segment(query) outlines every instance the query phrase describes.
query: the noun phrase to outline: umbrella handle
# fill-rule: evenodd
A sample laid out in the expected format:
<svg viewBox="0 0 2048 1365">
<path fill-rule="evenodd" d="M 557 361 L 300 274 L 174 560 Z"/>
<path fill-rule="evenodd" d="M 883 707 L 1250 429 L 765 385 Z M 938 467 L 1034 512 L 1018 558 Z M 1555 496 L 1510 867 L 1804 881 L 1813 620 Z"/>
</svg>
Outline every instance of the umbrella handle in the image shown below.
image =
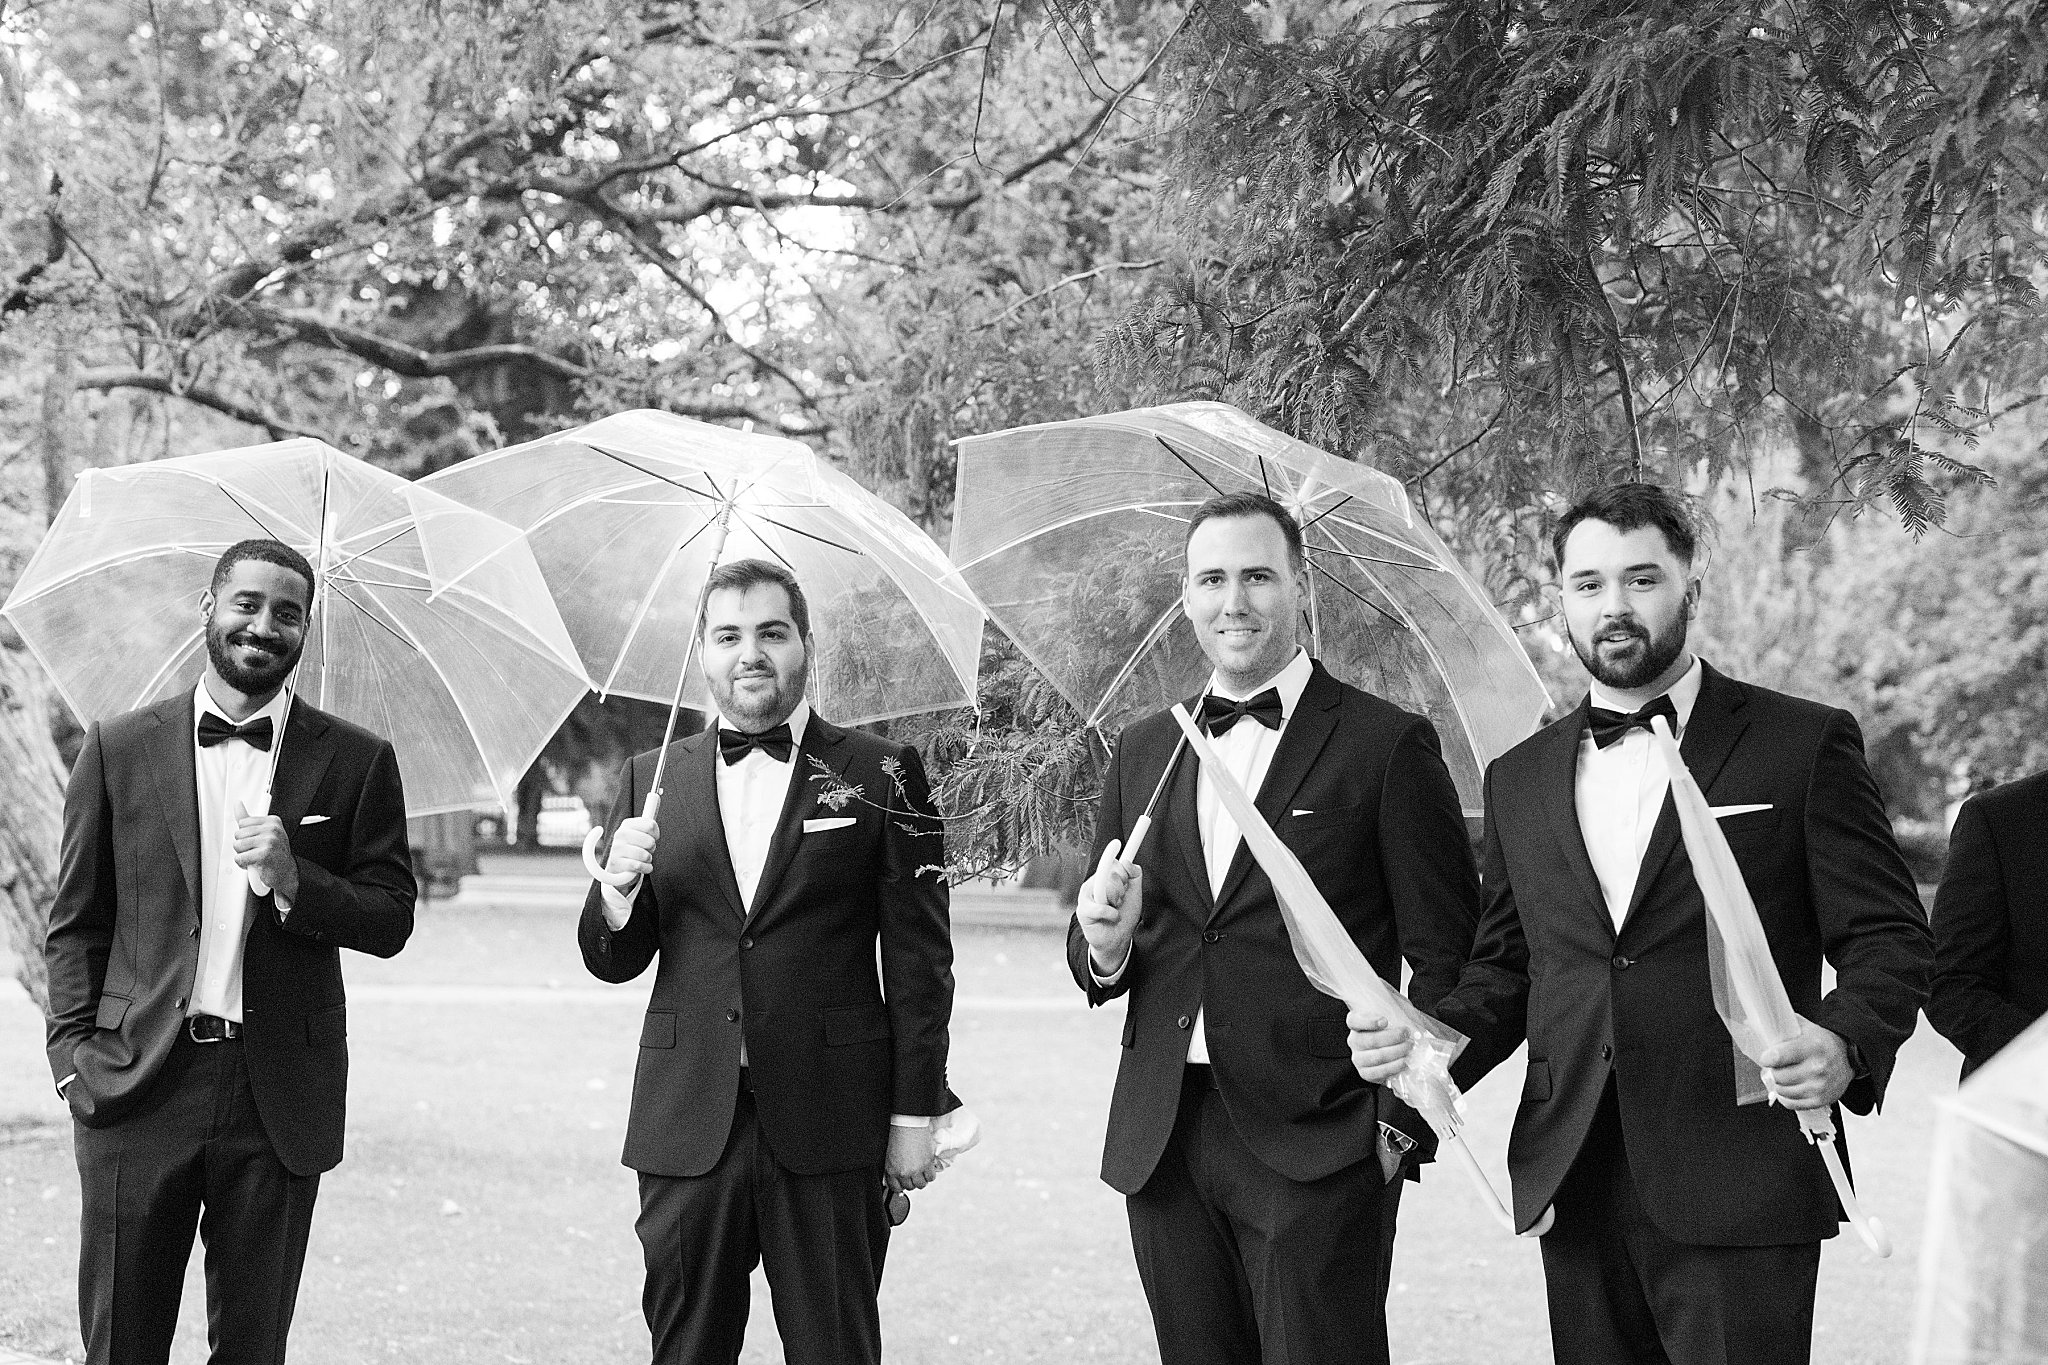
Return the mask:
<svg viewBox="0 0 2048 1365">
<path fill-rule="evenodd" d="M 1152 825 L 1152 817 L 1148 814 L 1140 816 L 1133 826 L 1126 842 L 1119 855 L 1119 861 L 1126 863 L 1135 863 L 1136 855 Z"/>
<path fill-rule="evenodd" d="M 1503 1203 L 1461 1135 L 1454 1134 L 1445 1139 L 1440 1150 L 1446 1150 L 1466 1173 L 1480 1194 L 1492 1218 L 1507 1232 L 1524 1237 L 1540 1238 L 1550 1230 L 1555 1220 L 1554 1207 L 1547 1207 L 1531 1230 L 1518 1233 L 1513 1216 Z"/>
<path fill-rule="evenodd" d="M 582 847 L 582 855 L 585 868 L 592 878 L 622 892 L 633 886 L 639 879 L 640 873 L 612 873 L 596 858 L 596 849 L 605 832 L 602 826 L 596 826 L 587 831 Z M 661 801 L 661 792 L 657 789 L 649 792 L 640 813 L 641 817 L 652 820 L 657 816 Z"/>
<path fill-rule="evenodd" d="M 1844 1212 L 1868 1249 L 1879 1258 L 1889 1258 L 1893 1249 L 1889 1234 L 1878 1219 L 1862 1210 L 1837 1149 L 1834 1129 L 1826 1109 L 1797 1111 L 1803 1132 L 1819 1151 Z"/>
</svg>

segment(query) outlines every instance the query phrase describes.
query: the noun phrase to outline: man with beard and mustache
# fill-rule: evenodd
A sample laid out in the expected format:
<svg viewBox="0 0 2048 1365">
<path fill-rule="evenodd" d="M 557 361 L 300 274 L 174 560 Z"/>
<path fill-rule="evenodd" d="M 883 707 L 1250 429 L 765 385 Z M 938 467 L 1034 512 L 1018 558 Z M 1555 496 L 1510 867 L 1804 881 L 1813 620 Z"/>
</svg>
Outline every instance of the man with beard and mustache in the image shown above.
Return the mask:
<svg viewBox="0 0 2048 1365">
<path fill-rule="evenodd" d="M 606 870 L 636 878 L 623 889 L 594 881 L 579 922 L 579 945 L 592 974 L 624 983 L 660 959 L 641 1035 L 623 1162 L 639 1173 L 644 1308 L 657 1363 L 735 1362 L 744 1338 L 752 1267 L 764 1264 L 786 1359 L 794 1365 L 880 1360 L 878 1287 L 890 1230 L 887 1195 L 922 1187 L 937 1172 L 931 1118 L 952 1107 L 945 1076 L 953 985 L 942 837 L 917 749 L 826 723 L 804 701 L 812 640 L 807 602 L 793 574 L 753 558 L 720 566 L 709 577 L 699 646 L 716 715 L 714 727 L 671 745 L 659 812 L 641 816 L 660 753 L 652 750 L 628 762 L 608 824 L 615 828 Z"/>
<path fill-rule="evenodd" d="M 276 540 L 246 540 L 223 553 L 199 606 L 208 659 L 193 689 L 90 727 L 67 788 L 60 877 L 46 942 L 50 997 L 48 1060 L 71 1113 L 82 1188 L 80 1311 L 88 1362 L 127 1365 L 168 1360 L 194 1231 L 204 1241 L 210 1356 L 216 1362 L 283 1361 L 320 1176 L 342 1158 L 347 1051 L 340 947 L 391 957 L 410 935 L 415 897 L 397 761 L 388 743 L 283 692 L 301 653 L 313 598 L 314 573 L 303 556 Z M 263 804 L 274 738 L 281 745 L 268 810 Z"/>
<path fill-rule="evenodd" d="M 1490 1068 L 1527 1036 L 1530 1060 L 1509 1150 L 1517 1223 L 1526 1231 L 1554 1206 L 1556 1223 L 1542 1242 L 1555 1359 L 1565 1362 L 1775 1365 L 1809 1360 L 1819 1246 L 1843 1217 L 1822 1162 L 1789 1113 L 1736 1101 L 1737 1053 L 1712 1001 L 1703 905 L 1647 728 L 1653 714 L 1666 717 L 1737 858 L 1803 1031 L 1763 1057 L 1765 1081 L 1784 1108 L 1875 1110 L 1927 989 L 1931 936 L 1849 713 L 1730 679 L 1691 654 L 1686 636 L 1701 593 L 1692 516 L 1679 496 L 1647 484 L 1620 484 L 1589 496 L 1561 518 L 1553 537 L 1570 640 L 1594 682 L 1585 702 L 1490 765 L 1481 869 L 1486 904 L 1471 962 L 1436 1014 L 1472 1039 L 1464 1067 Z M 1361 1075 L 1382 1081 L 1399 1069 L 1408 1045 L 1398 1033 L 1354 1015 L 1351 1048 Z M 1822 958 L 1835 967 L 1836 988 L 1822 995 Z"/>
</svg>

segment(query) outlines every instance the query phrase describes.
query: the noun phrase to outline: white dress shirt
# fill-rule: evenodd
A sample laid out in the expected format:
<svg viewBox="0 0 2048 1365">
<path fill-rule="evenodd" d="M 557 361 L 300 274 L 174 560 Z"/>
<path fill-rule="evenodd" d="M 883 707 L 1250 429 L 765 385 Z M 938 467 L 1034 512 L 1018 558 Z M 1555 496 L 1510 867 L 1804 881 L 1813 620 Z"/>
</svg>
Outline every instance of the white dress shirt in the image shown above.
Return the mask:
<svg viewBox="0 0 2048 1365">
<path fill-rule="evenodd" d="M 1635 728 L 1603 750 L 1597 746 L 1589 729 L 1582 737 L 1576 769 L 1575 802 L 1579 827 L 1615 930 L 1619 932 L 1633 895 L 1641 863 L 1668 790 L 1668 775 L 1653 757 L 1650 732 Z M 1703 674 L 1699 659 L 1666 691 L 1677 714 L 1674 739 L 1681 738 L 1699 693 Z M 1641 709 L 1619 701 L 1597 681 L 1589 688 L 1592 706 L 1625 713 Z"/>
<path fill-rule="evenodd" d="M 197 971 L 189 998 L 188 1015 L 210 1015 L 239 1022 L 243 1018 L 242 975 L 251 894 L 246 871 L 235 863 L 233 845 L 237 828 L 235 808 L 238 801 L 251 815 L 267 812 L 266 790 L 272 754 L 237 738 L 200 748 L 197 739 L 198 718 L 210 712 L 235 723 L 212 698 L 203 678 L 195 689 L 193 745 L 199 822 L 202 902 Z M 274 746 L 281 742 L 284 716 L 290 697 L 282 691 L 239 725 L 267 716 L 271 721 Z"/>
<path fill-rule="evenodd" d="M 1226 687 L 1212 674 L 1207 691 L 1231 701 L 1245 701 L 1270 688 L 1278 693 L 1282 709 L 1281 727 L 1272 730 L 1250 716 L 1241 718 L 1222 734 L 1210 738 L 1211 746 L 1247 792 L 1256 798 L 1288 722 L 1294 714 L 1313 671 L 1309 655 L 1299 649 L 1288 664 L 1269 680 L 1242 692 Z M 1198 777 L 1196 800 L 1197 825 L 1213 898 L 1220 896 L 1229 870 L 1243 841 L 1240 829 L 1223 805 L 1212 774 L 1205 769 Z M 1199 1009 L 1192 1029 L 1187 1060 L 1192 1063 L 1208 1064 L 1204 1009 Z M 1095 978 L 1100 985 L 1110 985 L 1120 978 L 1129 961 L 1129 952 L 1113 974 Z"/>
</svg>

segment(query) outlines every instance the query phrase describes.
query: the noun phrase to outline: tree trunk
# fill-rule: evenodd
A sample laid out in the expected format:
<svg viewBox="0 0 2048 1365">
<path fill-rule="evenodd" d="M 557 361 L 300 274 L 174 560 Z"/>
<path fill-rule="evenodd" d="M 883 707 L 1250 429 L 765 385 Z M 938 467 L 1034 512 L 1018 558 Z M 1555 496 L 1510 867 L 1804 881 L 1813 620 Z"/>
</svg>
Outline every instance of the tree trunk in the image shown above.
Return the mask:
<svg viewBox="0 0 2048 1365">
<path fill-rule="evenodd" d="M 4 627 L 0 629 L 0 671 L 0 772 L 8 775 L 0 785 L 0 920 L 5 933 L 0 945 L 13 960 L 16 977 L 41 1009 L 47 1010 L 48 996 L 43 947 L 49 911 L 57 885 L 62 826 L 62 805 L 67 775 L 50 733 L 51 690 L 41 668 Z"/>
</svg>

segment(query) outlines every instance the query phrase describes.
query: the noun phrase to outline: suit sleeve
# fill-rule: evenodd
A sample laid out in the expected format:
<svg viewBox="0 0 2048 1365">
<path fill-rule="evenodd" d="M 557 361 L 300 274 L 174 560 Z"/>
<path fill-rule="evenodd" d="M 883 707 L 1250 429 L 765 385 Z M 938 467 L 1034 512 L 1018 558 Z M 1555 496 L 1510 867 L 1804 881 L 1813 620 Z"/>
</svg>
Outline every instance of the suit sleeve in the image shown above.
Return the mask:
<svg viewBox="0 0 2048 1365">
<path fill-rule="evenodd" d="M 613 931 L 604 915 L 601 883 L 592 880 L 578 924 L 577 937 L 586 967 L 597 979 L 617 984 L 637 977 L 652 961 L 658 949 L 660 917 L 653 874 L 643 877 L 629 918 L 621 929 Z M 639 786 L 637 761 L 630 759 L 620 768 L 614 800 L 604 823 L 609 834 L 627 818 L 638 813 L 644 794 Z"/>
<path fill-rule="evenodd" d="M 54 1080 L 60 1081 L 73 1073 L 72 1052 L 93 1030 L 116 927 L 116 885 L 111 806 L 106 788 L 102 731 L 97 722 L 90 727 L 67 785 L 58 885 L 50 914 L 44 950 L 48 975 L 49 1007 L 47 1053 Z"/>
<path fill-rule="evenodd" d="M 1436 1018 L 1465 1034 L 1470 1041 L 1451 1069 L 1459 1088 L 1470 1089 L 1519 1047 L 1525 1036 L 1529 988 L 1527 943 L 1499 834 L 1495 767 L 1489 767 L 1485 780 L 1484 831 L 1479 867 L 1482 885 L 1482 911 L 1471 953 L 1454 990 L 1437 1004 Z"/>
<path fill-rule="evenodd" d="M 1934 969 L 1926 1013 L 1931 1024 L 1970 1059 L 1981 1059 L 1997 1052 L 2031 1024 L 2033 1016 L 2004 997 L 2011 927 L 2004 872 L 1990 822 L 1975 799 L 1958 812 L 1933 913 Z"/>
<path fill-rule="evenodd" d="M 935 809 L 920 755 L 907 745 L 897 752 L 891 777 L 898 800 L 888 802 L 878 889 L 880 963 L 894 1049 L 892 1113 L 908 1116 L 936 1116 L 949 1108 L 946 1075 L 953 990 L 948 888 L 944 878 L 944 829 Z"/>
<path fill-rule="evenodd" d="M 400 951 L 412 932 L 417 889 L 412 871 L 401 779 L 395 753 L 388 742 L 378 740 L 358 793 L 351 825 L 351 844 L 347 869 L 338 876 L 306 858 L 297 858 L 300 886 L 284 925 L 285 930 L 324 943 L 388 958 Z"/>
<path fill-rule="evenodd" d="M 1398 740 L 1384 772 L 1378 820 L 1382 863 L 1402 953 L 1412 969 L 1409 997 L 1417 1007 L 1429 1013 L 1456 986 L 1471 950 L 1479 917 L 1480 889 L 1458 796 L 1442 757 L 1438 737 L 1428 721 L 1418 718 Z"/>
<path fill-rule="evenodd" d="M 1088 944 L 1076 914 L 1070 918 L 1067 940 L 1068 966 L 1075 982 L 1084 992 L 1091 1007 L 1101 1005 L 1130 991 L 1139 969 L 1134 938 L 1128 960 L 1116 979 L 1106 986 L 1097 984 L 1090 963 Z M 1109 841 L 1124 838 L 1125 824 L 1121 807 L 1121 772 L 1124 744 L 1120 734 L 1106 771 L 1099 800 L 1096 829 L 1089 856 L 1088 869 L 1091 875 Z"/>
<path fill-rule="evenodd" d="M 1876 783 L 1867 766 L 1858 725 L 1850 714 L 1837 711 L 1826 722 L 1809 777 L 1805 808 L 1808 879 L 1824 953 L 1836 969 L 1837 985 L 1822 1001 L 1818 1023 L 1854 1045 L 1867 1071 L 1851 1083 L 1841 1102 L 1854 1113 L 1867 1114 L 1879 1106 L 1899 1049 L 1914 1031 L 1927 988 L 1933 941 L 1909 870 L 1897 847 Z"/>
</svg>

